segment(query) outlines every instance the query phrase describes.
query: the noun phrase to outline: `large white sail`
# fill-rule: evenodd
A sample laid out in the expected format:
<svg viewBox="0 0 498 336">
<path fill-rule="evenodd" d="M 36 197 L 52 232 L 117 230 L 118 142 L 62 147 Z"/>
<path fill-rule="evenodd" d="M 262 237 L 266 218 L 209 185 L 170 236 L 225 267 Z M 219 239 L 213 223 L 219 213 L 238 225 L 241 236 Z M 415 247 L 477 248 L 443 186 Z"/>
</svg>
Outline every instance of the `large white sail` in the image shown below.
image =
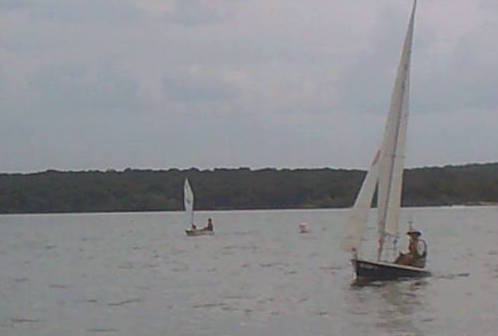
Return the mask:
<svg viewBox="0 0 498 336">
<path fill-rule="evenodd" d="M 194 196 L 188 180 L 189 179 L 185 179 L 184 188 L 184 204 L 187 221 L 190 227 L 194 222 L 194 215 L 193 211 L 194 201 Z"/>
<path fill-rule="evenodd" d="M 409 24 L 404 43 L 395 83 L 392 94 L 389 114 L 387 119 L 382 148 L 382 156 L 380 161 L 379 174 L 378 205 L 378 222 L 379 240 L 380 244 L 378 254 L 379 260 L 381 256 L 384 239 L 388 236 L 396 238 L 398 235 L 398 226 L 399 222 L 403 172 L 408 115 L 410 64 L 414 25 L 414 19 L 417 1 L 415 0 Z"/>
<path fill-rule="evenodd" d="M 341 246 L 344 251 L 356 253 L 359 252 L 359 248 L 367 225 L 368 216 L 378 179 L 379 158 L 382 152 L 379 149 L 365 177 L 350 214 L 349 223 L 349 233 L 344 239 Z"/>
</svg>

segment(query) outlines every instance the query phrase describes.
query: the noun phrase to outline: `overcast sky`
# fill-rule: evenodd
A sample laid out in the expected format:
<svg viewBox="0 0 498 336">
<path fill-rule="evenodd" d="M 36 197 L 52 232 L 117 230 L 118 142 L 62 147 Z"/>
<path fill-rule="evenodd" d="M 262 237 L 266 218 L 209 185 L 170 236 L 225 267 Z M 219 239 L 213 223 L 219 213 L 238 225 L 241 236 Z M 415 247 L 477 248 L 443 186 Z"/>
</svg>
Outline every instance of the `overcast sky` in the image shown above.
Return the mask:
<svg viewBox="0 0 498 336">
<path fill-rule="evenodd" d="M 322 167 L 363 168 L 367 166 L 381 140 L 396 68 L 411 6 L 407 0 L 9 0 L 0 0 L 0 172 L 30 172 L 48 169 L 71 170 L 91 169 L 219 167 Z M 407 166 L 419 166 L 498 161 L 498 0 L 420 0 L 417 12 L 412 62 L 411 103 L 407 148 Z"/>
</svg>

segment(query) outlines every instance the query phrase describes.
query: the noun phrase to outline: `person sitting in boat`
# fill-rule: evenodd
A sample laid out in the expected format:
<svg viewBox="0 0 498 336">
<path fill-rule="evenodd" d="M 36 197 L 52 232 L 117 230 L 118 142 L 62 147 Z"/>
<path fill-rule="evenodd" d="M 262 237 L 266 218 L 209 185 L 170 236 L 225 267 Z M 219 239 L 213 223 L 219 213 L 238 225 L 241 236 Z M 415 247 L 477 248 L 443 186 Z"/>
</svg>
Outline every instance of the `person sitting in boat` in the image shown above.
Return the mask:
<svg viewBox="0 0 498 336">
<path fill-rule="evenodd" d="M 427 254 L 427 246 L 426 242 L 421 238 L 420 240 L 421 232 L 413 229 L 410 229 L 407 233 L 410 237 L 410 239 L 407 253 L 401 253 L 395 261 L 396 264 L 417 267 L 421 268 L 425 267 L 425 263 Z"/>
<path fill-rule="evenodd" d="M 203 228 L 203 230 L 208 231 L 212 231 L 214 230 L 212 222 L 212 219 L 210 218 L 208 218 L 208 222 L 206 227 Z"/>
<path fill-rule="evenodd" d="M 191 229 L 194 230 L 198 229 L 197 228 L 195 224 L 193 222 L 191 225 Z"/>
</svg>

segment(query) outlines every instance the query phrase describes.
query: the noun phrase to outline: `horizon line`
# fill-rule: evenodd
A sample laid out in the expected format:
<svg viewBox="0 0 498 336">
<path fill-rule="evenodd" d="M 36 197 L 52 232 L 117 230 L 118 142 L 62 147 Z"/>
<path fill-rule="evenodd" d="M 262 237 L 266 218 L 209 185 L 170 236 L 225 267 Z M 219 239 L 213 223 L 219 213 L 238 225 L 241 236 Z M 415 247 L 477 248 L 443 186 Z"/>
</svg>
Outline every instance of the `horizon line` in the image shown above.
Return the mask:
<svg viewBox="0 0 498 336">
<path fill-rule="evenodd" d="M 66 169 L 48 168 L 44 170 L 20 172 L 0 172 L 0 175 L 33 175 L 53 172 L 62 173 L 77 173 L 92 172 L 109 173 L 114 172 L 119 173 L 123 173 L 127 171 L 150 171 L 154 172 L 181 171 L 186 171 L 213 172 L 219 170 L 247 170 L 255 172 L 259 171 L 268 170 L 285 171 L 289 170 L 293 171 L 300 170 L 322 170 L 326 169 L 335 170 L 358 171 L 366 171 L 369 167 L 361 168 L 351 167 L 347 168 L 341 167 L 324 166 L 308 167 L 274 167 L 270 166 L 254 167 L 241 165 L 237 167 L 221 167 L 223 166 L 209 168 L 189 167 L 180 168 L 176 167 L 162 168 L 128 167 L 119 169 L 111 168 L 99 169 L 95 168 L 81 169 Z M 487 165 L 498 164 L 498 161 L 477 161 L 475 162 L 442 164 L 438 165 L 429 165 L 405 167 L 404 170 L 439 168 L 456 167 L 462 167 L 476 165 Z"/>
</svg>

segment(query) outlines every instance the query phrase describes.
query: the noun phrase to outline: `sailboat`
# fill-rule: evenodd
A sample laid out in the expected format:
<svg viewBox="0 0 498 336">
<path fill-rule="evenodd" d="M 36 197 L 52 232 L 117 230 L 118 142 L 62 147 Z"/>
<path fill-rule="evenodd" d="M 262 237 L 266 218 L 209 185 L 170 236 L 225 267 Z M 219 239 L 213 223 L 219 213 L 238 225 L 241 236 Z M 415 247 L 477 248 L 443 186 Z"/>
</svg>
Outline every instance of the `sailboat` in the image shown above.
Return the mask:
<svg viewBox="0 0 498 336">
<path fill-rule="evenodd" d="M 184 199 L 185 215 L 188 223 L 191 229 L 186 229 L 185 231 L 188 236 L 192 236 L 213 235 L 215 232 L 211 230 L 199 229 L 196 228 L 194 222 L 194 195 L 188 179 L 185 179 L 184 186 Z"/>
<path fill-rule="evenodd" d="M 387 260 L 389 253 L 391 257 L 397 253 L 397 242 L 399 235 L 399 224 L 401 205 L 401 198 L 407 125 L 408 118 L 410 65 L 415 15 L 417 0 L 414 0 L 412 11 L 401 55 L 391 99 L 390 107 L 381 147 L 376 153 L 351 210 L 349 225 L 350 231 L 344 240 L 342 245 L 343 249 L 353 254 L 352 263 L 358 280 L 388 280 L 408 277 L 423 277 L 431 274 L 422 267 L 417 267 L 398 264 Z M 376 188 L 377 188 L 377 210 L 378 240 L 377 261 L 359 258 L 360 245 L 365 233 L 369 213 Z"/>
</svg>

